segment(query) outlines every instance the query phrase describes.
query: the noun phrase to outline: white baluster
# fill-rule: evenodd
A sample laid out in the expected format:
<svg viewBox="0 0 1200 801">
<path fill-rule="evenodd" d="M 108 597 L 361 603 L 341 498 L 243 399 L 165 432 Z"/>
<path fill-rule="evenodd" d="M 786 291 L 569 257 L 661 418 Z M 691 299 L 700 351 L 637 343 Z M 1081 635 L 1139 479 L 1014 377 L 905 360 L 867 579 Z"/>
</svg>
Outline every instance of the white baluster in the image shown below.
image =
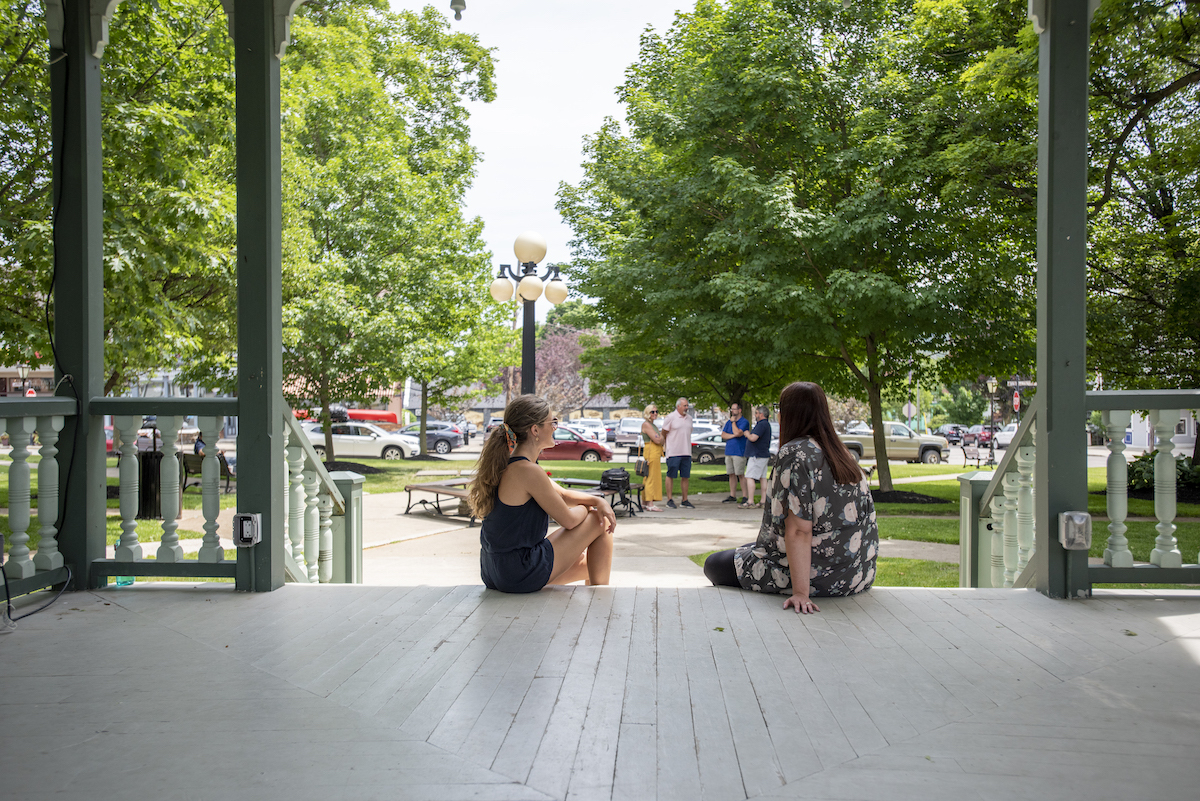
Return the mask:
<svg viewBox="0 0 1200 801">
<path fill-rule="evenodd" d="M 140 482 L 137 455 L 137 432 L 141 421 L 140 417 L 117 415 L 113 419 L 116 440 L 115 445 L 119 453 L 119 503 L 122 533 L 115 551 L 115 558 L 119 561 L 137 561 L 142 559 L 142 547 L 139 543 L 136 520 L 139 510 L 139 492 Z"/>
<path fill-rule="evenodd" d="M 1034 445 L 1019 447 L 1016 454 L 1019 486 L 1017 499 L 1018 553 L 1018 576 L 1024 571 L 1032 556 L 1035 542 L 1035 511 L 1033 481 L 1033 472 L 1036 459 L 1036 451 Z"/>
<path fill-rule="evenodd" d="M 990 503 L 992 524 L 991 549 L 991 586 L 995 588 L 1004 587 L 1004 500 L 1002 496 L 994 495 Z"/>
<path fill-rule="evenodd" d="M 38 469 L 39 488 L 38 497 L 39 545 L 33 561 L 36 569 L 41 570 L 57 569 L 63 566 L 64 561 L 56 540 L 57 532 L 59 474 L 56 444 L 64 424 L 64 417 L 60 415 L 37 417 L 37 427 L 41 458 Z"/>
<path fill-rule="evenodd" d="M 1127 410 L 1107 410 L 1102 412 L 1102 420 L 1108 439 L 1107 446 L 1110 452 L 1107 462 L 1106 508 L 1110 521 L 1108 525 L 1109 535 L 1103 558 L 1106 565 L 1117 567 L 1132 567 L 1134 560 L 1125 534 L 1127 530 L 1125 523 L 1128 510 L 1128 463 L 1123 453 L 1126 447 L 1124 440 L 1125 432 L 1131 421 L 1131 412 Z"/>
<path fill-rule="evenodd" d="M 12 462 L 9 469 L 9 524 L 11 532 L 9 557 L 3 568 L 10 578 L 26 578 L 35 574 L 35 568 L 27 545 L 28 539 L 27 531 L 31 518 L 30 505 L 31 499 L 30 468 L 27 462 L 31 437 L 37 422 L 34 417 L 23 417 L 9 421 L 8 430 L 12 451 L 10 455 Z"/>
<path fill-rule="evenodd" d="M 201 416 L 198 420 L 201 438 L 205 444 L 201 473 L 202 511 L 204 519 L 204 535 L 202 544 L 198 554 L 198 561 L 209 563 L 220 562 L 224 557 L 224 550 L 220 543 L 218 518 L 220 513 L 220 465 L 216 443 L 220 435 L 220 424 L 221 418 L 213 416 Z"/>
<path fill-rule="evenodd" d="M 323 489 L 319 493 L 319 542 L 318 575 L 320 583 L 329 583 L 332 577 L 333 568 L 332 521 L 333 500 L 329 493 Z"/>
<path fill-rule="evenodd" d="M 1170 568 L 1182 566 L 1182 557 L 1174 533 L 1176 529 L 1174 521 L 1176 514 L 1176 463 L 1172 450 L 1176 424 L 1180 417 L 1180 410 L 1151 410 L 1149 415 L 1156 437 L 1157 452 L 1154 460 L 1155 480 L 1155 514 L 1158 521 L 1157 526 L 1156 547 L 1151 551 L 1150 562 L 1158 566 Z"/>
<path fill-rule="evenodd" d="M 1004 548 L 1004 587 L 1013 587 L 1018 574 L 1018 497 L 1020 486 L 1019 474 L 1015 471 L 1007 471 L 1001 480 L 1004 490 L 1004 534 L 1003 538 Z"/>
<path fill-rule="evenodd" d="M 163 437 L 163 457 L 160 464 L 161 509 L 163 516 L 161 544 L 156 553 L 157 560 L 161 562 L 178 562 L 183 560 L 183 552 L 177 532 L 178 523 L 177 518 L 180 511 L 180 470 L 177 440 L 182 421 L 180 416 L 159 416 L 160 429 Z"/>
<path fill-rule="evenodd" d="M 304 560 L 307 567 L 310 584 L 318 582 L 319 538 L 318 481 L 315 470 L 307 470 L 303 473 L 305 493 L 304 499 L 305 505 L 303 525 L 304 529 Z"/>
<path fill-rule="evenodd" d="M 303 564 L 304 552 L 304 514 L 305 510 L 304 489 L 304 477 L 303 473 L 305 454 L 302 446 L 295 434 L 291 434 L 286 450 L 290 488 L 287 494 L 287 531 L 293 557 L 298 565 Z"/>
</svg>

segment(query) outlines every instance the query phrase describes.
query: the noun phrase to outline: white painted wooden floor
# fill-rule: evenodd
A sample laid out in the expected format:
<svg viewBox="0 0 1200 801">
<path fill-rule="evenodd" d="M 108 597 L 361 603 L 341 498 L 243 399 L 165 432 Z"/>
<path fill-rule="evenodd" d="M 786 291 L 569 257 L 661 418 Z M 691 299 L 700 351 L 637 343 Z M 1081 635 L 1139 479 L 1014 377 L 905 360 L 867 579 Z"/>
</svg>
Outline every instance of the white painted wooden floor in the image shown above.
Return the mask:
<svg viewBox="0 0 1200 801">
<path fill-rule="evenodd" d="M 234 594 L 228 587 L 157 584 L 70 595 L 0 639 L 0 794 L 4 799 L 713 799 L 1196 799 L 1200 794 L 1200 594 L 1106 595 L 1084 602 L 1055 602 L 1028 591 L 874 589 L 862 597 L 821 601 L 822 613 L 804 618 L 780 609 L 780 599 L 725 589 L 552 588 L 529 596 L 506 596 L 476 587 L 289 586 L 267 595 Z"/>
</svg>

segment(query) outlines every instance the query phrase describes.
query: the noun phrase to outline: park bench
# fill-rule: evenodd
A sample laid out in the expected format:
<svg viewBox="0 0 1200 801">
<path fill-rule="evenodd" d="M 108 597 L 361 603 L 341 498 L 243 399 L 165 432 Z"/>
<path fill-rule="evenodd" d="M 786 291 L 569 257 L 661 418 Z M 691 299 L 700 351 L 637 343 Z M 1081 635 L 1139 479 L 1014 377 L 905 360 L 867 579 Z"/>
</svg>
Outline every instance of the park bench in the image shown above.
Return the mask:
<svg viewBox="0 0 1200 801">
<path fill-rule="evenodd" d="M 184 477 L 183 486 L 184 491 L 191 485 L 200 486 L 204 455 L 184 453 L 182 457 Z M 225 479 L 224 491 L 227 495 L 230 491 L 230 482 L 233 477 L 223 452 L 218 452 L 217 456 L 220 470 L 220 476 Z M 196 476 L 194 480 L 189 482 L 190 476 Z"/>
<path fill-rule="evenodd" d="M 970 446 L 963 446 L 964 458 L 964 468 L 969 460 L 975 460 L 977 469 L 980 465 L 980 461 L 989 453 L 987 449 L 981 448 L 976 445 Z"/>
<path fill-rule="evenodd" d="M 438 513 L 443 515 L 447 514 L 440 505 L 443 497 L 466 500 L 469 494 L 467 487 L 473 476 L 466 476 L 428 482 L 409 484 L 403 487 L 408 494 L 408 503 L 405 514 L 409 514 L 412 508 L 416 505 L 433 507 Z M 423 498 L 413 499 L 412 492 L 420 492 L 429 493 L 435 496 L 433 501 Z M 474 525 L 476 519 L 473 512 L 470 516 L 470 524 Z"/>
</svg>

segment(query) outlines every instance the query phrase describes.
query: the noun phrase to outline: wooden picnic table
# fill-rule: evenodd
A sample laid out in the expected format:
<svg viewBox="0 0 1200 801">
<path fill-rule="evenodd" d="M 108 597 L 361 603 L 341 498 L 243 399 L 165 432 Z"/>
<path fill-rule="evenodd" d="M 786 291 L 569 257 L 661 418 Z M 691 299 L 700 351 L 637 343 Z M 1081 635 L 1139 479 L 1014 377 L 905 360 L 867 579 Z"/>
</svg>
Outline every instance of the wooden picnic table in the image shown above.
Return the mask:
<svg viewBox="0 0 1200 801">
<path fill-rule="evenodd" d="M 624 507 L 630 517 L 635 516 L 634 507 L 639 511 L 643 511 L 641 500 L 641 495 L 644 485 L 639 483 L 630 483 L 628 495 L 624 490 L 601 489 L 601 481 L 590 479 L 559 478 L 555 480 L 561 485 L 568 488 L 577 488 L 584 492 L 606 498 L 611 497 L 615 498 L 611 503 L 614 509 Z"/>
</svg>

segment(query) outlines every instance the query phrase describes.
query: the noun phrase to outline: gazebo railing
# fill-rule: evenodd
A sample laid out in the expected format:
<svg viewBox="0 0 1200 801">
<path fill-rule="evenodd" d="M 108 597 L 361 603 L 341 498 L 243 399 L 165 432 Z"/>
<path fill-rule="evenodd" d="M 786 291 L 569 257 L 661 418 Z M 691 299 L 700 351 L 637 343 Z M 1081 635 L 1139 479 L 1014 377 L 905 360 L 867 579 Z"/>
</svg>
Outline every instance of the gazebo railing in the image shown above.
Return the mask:
<svg viewBox="0 0 1200 801">
<path fill-rule="evenodd" d="M 12 593 L 23 594 L 61 583 L 68 578 L 62 555 L 58 549 L 59 483 L 60 473 L 56 456 L 58 439 L 67 418 L 76 415 L 76 401 L 66 398 L 47 398 L 0 399 L 0 434 L 7 434 L 12 448 L 8 474 L 8 516 L 11 548 L 6 559 L 0 558 Z M 36 554 L 29 547 L 33 508 L 31 486 L 30 448 L 35 433 L 40 447 L 37 469 L 37 506 L 36 533 L 38 537 Z"/>
<path fill-rule="evenodd" d="M 1106 501 L 1107 539 L 1103 564 L 1088 567 L 1089 583 L 1200 583 L 1200 563 L 1199 555 L 1181 553 L 1175 534 L 1176 498 L 1176 473 L 1172 439 L 1183 410 L 1200 407 L 1200 390 L 1156 391 L 1108 391 L 1087 393 L 1089 410 L 1101 410 L 1106 431 L 1108 448 Z M 1033 558 L 1037 542 L 1034 515 L 1038 404 L 1036 399 L 994 473 L 974 472 L 960 476 L 960 586 L 987 587 L 1026 587 L 1035 585 Z M 1124 438 L 1133 410 L 1146 410 L 1156 436 L 1155 477 L 1155 510 L 1157 537 L 1149 562 L 1135 563 L 1126 535 L 1128 506 L 1128 471 Z M 1096 525 L 1093 536 L 1100 536 L 1103 529 Z"/>
</svg>

